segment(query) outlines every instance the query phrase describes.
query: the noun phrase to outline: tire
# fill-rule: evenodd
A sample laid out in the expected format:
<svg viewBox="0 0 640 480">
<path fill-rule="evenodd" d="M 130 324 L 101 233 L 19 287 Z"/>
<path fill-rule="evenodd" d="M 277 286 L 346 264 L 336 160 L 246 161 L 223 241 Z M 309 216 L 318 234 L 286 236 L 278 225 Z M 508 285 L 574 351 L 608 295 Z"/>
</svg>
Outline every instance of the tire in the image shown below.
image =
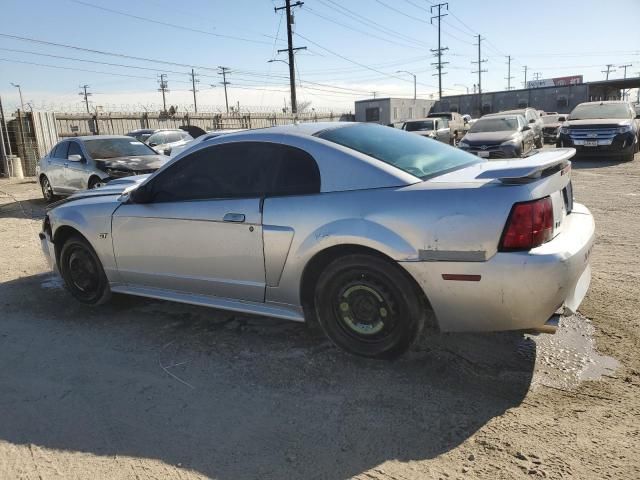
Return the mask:
<svg viewBox="0 0 640 480">
<path fill-rule="evenodd" d="M 89 179 L 88 185 L 88 189 L 94 189 L 102 185 L 102 181 L 99 177 L 93 176 Z"/>
<path fill-rule="evenodd" d="M 544 145 L 544 143 L 542 137 L 542 136 L 535 140 L 535 147 L 539 149 L 542 149 Z"/>
<path fill-rule="evenodd" d="M 51 184 L 46 175 L 42 175 L 40 180 L 40 184 L 43 196 L 46 203 L 51 203 L 57 199 L 57 197 L 54 193 Z"/>
<path fill-rule="evenodd" d="M 378 257 L 362 254 L 355 254 L 338 258 L 329 264 L 321 274 L 315 287 L 315 308 L 318 321 L 326 335 L 339 347 L 352 354 L 372 358 L 392 359 L 406 352 L 420 335 L 430 311 L 419 289 L 400 267 Z"/>
<path fill-rule="evenodd" d="M 100 261 L 90 244 L 82 236 L 74 235 L 67 239 L 61 249 L 59 259 L 59 269 L 68 291 L 80 302 L 90 305 L 98 305 L 106 303 L 111 298 L 111 292 L 108 280 L 105 274 Z"/>
</svg>

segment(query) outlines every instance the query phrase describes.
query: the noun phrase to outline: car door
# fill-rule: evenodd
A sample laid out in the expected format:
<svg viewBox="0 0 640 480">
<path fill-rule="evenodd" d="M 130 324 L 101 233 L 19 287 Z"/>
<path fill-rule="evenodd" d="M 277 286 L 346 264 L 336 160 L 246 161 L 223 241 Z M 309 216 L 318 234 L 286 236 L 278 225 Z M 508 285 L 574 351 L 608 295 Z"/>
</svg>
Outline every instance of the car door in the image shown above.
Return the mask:
<svg viewBox="0 0 640 480">
<path fill-rule="evenodd" d="M 439 119 L 434 119 L 435 125 L 434 125 L 436 132 L 436 138 L 440 141 L 446 143 L 450 143 L 450 134 L 449 123 L 447 119 L 441 118 L 437 118 Z"/>
<path fill-rule="evenodd" d="M 128 284 L 188 293 L 260 302 L 264 301 L 265 279 L 261 202 L 274 173 L 272 144 L 257 142 L 236 142 L 210 146 L 189 154 L 159 174 L 143 187 L 148 196 L 146 203 L 125 203 L 115 211 L 112 222 L 112 240 L 121 281 Z"/>
<path fill-rule="evenodd" d="M 65 183 L 70 190 L 73 191 L 83 190 L 88 188 L 88 181 L 90 175 L 88 161 L 79 143 L 74 140 L 70 140 L 68 149 L 64 172 L 65 176 Z M 82 159 L 79 161 L 70 160 L 72 155 L 79 155 Z"/>
<path fill-rule="evenodd" d="M 64 165 L 66 162 L 68 147 L 68 141 L 62 141 L 53 149 L 46 163 L 47 167 L 45 172 L 53 189 L 57 193 L 61 193 L 65 194 L 69 192 L 68 187 L 65 182 Z"/>
</svg>

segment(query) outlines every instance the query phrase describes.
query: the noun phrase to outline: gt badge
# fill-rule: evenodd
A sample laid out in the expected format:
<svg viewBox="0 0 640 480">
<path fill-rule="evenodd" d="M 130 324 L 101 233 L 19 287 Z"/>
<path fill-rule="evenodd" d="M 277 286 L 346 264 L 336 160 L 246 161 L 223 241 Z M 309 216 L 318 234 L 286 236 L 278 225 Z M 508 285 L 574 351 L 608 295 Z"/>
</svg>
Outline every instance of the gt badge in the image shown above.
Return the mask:
<svg viewBox="0 0 640 480">
<path fill-rule="evenodd" d="M 109 233 L 99 233 L 99 238 L 102 239 L 106 239 L 108 234 Z"/>
</svg>

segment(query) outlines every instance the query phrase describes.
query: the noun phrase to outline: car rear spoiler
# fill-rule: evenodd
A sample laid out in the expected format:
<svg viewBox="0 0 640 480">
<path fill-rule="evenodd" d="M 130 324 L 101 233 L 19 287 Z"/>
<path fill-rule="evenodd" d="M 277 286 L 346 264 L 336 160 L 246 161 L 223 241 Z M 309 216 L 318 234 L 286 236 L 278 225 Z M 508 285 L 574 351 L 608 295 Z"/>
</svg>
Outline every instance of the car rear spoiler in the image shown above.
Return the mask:
<svg viewBox="0 0 640 480">
<path fill-rule="evenodd" d="M 496 162 L 494 161 L 490 162 L 490 167 L 479 174 L 476 178 L 481 179 L 496 179 L 505 184 L 519 184 L 532 182 L 544 177 L 552 175 L 560 171 L 564 172 L 569 170 L 570 166 L 570 159 L 575 155 L 576 151 L 574 148 L 559 148 L 554 150 L 542 151 L 521 160 L 513 160 Z"/>
</svg>

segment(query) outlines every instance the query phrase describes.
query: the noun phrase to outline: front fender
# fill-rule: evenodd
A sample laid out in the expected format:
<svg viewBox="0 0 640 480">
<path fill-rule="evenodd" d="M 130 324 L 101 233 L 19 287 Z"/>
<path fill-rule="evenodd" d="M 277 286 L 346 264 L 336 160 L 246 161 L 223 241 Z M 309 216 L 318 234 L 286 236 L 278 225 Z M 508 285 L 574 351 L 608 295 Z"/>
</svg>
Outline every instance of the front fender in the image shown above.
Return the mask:
<svg viewBox="0 0 640 480">
<path fill-rule="evenodd" d="M 119 203 L 114 196 L 105 196 L 74 200 L 60 205 L 52 209 L 47 213 L 51 226 L 52 237 L 54 244 L 61 228 L 68 227 L 77 231 L 91 244 L 102 264 L 104 270 L 110 282 L 117 281 L 117 268 L 114 255 L 111 234 L 111 215 Z M 56 249 L 60 249 L 61 245 L 56 245 Z"/>
</svg>

